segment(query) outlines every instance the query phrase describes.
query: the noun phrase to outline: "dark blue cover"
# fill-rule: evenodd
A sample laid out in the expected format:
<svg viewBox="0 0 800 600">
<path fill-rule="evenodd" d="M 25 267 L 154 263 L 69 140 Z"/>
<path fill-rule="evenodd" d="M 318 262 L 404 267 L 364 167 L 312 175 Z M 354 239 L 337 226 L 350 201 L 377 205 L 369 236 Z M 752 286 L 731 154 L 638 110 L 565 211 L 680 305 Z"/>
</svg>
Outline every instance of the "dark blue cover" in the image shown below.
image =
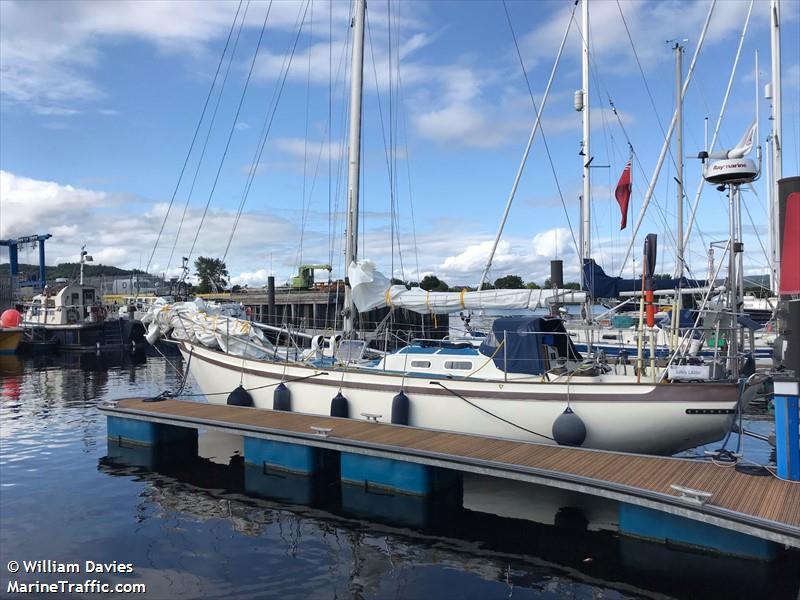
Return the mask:
<svg viewBox="0 0 800 600">
<path fill-rule="evenodd" d="M 494 364 L 504 372 L 538 375 L 555 365 L 549 365 L 541 345 L 555 346 L 558 350 L 559 356 L 573 360 L 581 360 L 581 356 L 575 348 L 565 329 L 561 319 L 552 317 L 503 317 L 495 320 L 492 326 L 492 330 L 479 349 L 482 354 L 493 357 Z M 505 348 L 499 346 L 506 340 Z"/>
<path fill-rule="evenodd" d="M 620 293 L 642 291 L 642 278 L 632 279 L 625 279 L 608 275 L 604 271 L 593 259 L 584 259 L 583 268 L 583 289 L 591 298 L 598 299 L 616 298 Z M 707 281 L 689 279 L 685 278 L 675 279 L 652 279 L 652 290 L 664 290 L 669 289 L 673 290 L 679 287 L 689 289 L 697 287 L 706 287 Z"/>
</svg>

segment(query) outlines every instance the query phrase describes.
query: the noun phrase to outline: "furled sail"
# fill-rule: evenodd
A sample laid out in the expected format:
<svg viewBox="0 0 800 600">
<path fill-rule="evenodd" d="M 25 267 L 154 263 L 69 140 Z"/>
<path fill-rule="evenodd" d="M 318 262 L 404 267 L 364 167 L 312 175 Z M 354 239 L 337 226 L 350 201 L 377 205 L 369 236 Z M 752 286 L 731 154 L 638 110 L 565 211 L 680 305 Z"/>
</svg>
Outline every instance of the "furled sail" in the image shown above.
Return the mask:
<svg viewBox="0 0 800 600">
<path fill-rule="evenodd" d="M 607 275 L 601 266 L 592 259 L 584 259 L 583 265 L 584 277 L 584 289 L 592 298 L 599 299 L 615 298 L 626 292 L 639 292 L 642 288 L 642 278 L 628 279 Z M 652 290 L 675 290 L 679 288 L 686 290 L 703 288 L 707 285 L 707 281 L 690 279 L 683 277 L 678 279 L 653 279 L 652 284 Z"/>
<path fill-rule="evenodd" d="M 141 320 L 143 324 L 148 325 L 147 340 L 153 345 L 161 336 L 169 334 L 172 339 L 189 341 L 214 349 L 219 349 L 231 355 L 260 359 L 267 358 L 274 347 L 260 330 L 256 328 L 248 321 L 229 316 L 224 307 L 198 298 L 192 302 L 168 303 L 159 298 Z"/>
<path fill-rule="evenodd" d="M 506 289 L 452 292 L 429 292 L 417 287 L 409 289 L 402 285 L 391 285 L 389 279 L 379 271 L 371 261 L 365 260 L 352 263 L 348 269 L 353 301 L 358 310 L 362 312 L 387 306 L 406 309 L 420 313 L 446 314 L 461 310 L 504 309 L 526 309 L 533 310 L 546 307 L 555 301 L 566 303 L 582 303 L 585 299 L 585 293 L 571 290 L 529 289 L 520 290 Z"/>
</svg>

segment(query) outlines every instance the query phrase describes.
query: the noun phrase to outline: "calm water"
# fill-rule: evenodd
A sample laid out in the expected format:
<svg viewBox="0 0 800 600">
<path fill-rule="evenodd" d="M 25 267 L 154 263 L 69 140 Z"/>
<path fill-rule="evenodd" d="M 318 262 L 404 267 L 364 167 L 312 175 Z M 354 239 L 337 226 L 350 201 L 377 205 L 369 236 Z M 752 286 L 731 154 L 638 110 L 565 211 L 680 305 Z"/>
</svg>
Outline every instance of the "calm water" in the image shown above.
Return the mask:
<svg viewBox="0 0 800 600">
<path fill-rule="evenodd" d="M 284 501 L 246 494 L 241 462 L 229 460 L 235 440 L 207 440 L 205 453 L 216 458 L 174 468 L 144 469 L 108 459 L 105 419 L 96 408 L 99 401 L 174 389 L 179 378 L 162 357 L 0 357 L 2 404 L 0 416 L 0 597 L 7 597 L 7 562 L 40 559 L 132 563 L 133 574 L 75 575 L 18 575 L 19 581 L 100 578 L 105 582 L 145 582 L 148 598 L 622 598 L 663 597 L 694 598 L 797 598 L 800 574 L 796 553 L 775 564 L 708 556 L 618 537 L 609 529 L 615 519 L 615 507 L 583 498 L 561 497 L 553 491 L 477 478 L 465 480 L 463 503 L 433 506 L 406 499 L 383 498 L 335 485 L 309 491 L 302 481 L 286 480 L 263 488 Z M 748 453 L 767 460 L 768 448 L 747 441 Z M 756 419 L 748 427 L 768 432 L 770 422 Z"/>
</svg>

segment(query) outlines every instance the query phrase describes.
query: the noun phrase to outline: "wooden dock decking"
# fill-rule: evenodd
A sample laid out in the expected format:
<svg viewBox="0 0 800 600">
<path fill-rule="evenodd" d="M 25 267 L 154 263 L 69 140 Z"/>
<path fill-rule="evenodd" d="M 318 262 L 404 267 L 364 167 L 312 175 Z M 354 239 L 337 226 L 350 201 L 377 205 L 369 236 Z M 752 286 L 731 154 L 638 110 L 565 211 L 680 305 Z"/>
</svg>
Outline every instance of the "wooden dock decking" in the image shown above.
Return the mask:
<svg viewBox="0 0 800 600">
<path fill-rule="evenodd" d="M 100 408 L 108 415 L 194 428 L 209 428 L 231 433 L 370 455 L 519 480 L 601 496 L 704 522 L 800 549 L 800 485 L 770 476 L 758 476 L 740 472 L 731 466 L 719 466 L 707 461 L 641 455 L 522 442 L 349 419 L 176 400 L 146 402 L 141 399 L 125 399 Z M 711 493 L 710 501 L 702 505 L 682 499 L 671 484 Z M 332 429 L 327 437 L 314 433 L 312 426 Z"/>
</svg>

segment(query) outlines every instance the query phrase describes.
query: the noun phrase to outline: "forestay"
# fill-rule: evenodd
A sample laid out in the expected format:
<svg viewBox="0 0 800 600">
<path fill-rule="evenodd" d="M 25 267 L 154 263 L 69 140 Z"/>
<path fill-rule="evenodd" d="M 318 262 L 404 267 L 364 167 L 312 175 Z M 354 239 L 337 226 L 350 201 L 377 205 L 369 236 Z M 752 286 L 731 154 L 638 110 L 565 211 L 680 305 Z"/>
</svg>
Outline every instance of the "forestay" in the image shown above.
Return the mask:
<svg viewBox="0 0 800 600">
<path fill-rule="evenodd" d="M 420 313 L 446 314 L 461 310 L 502 309 L 523 309 L 534 310 L 547 307 L 557 298 L 559 302 L 580 303 L 585 300 L 585 293 L 568 290 L 538 289 L 512 290 L 508 289 L 452 292 L 428 292 L 418 287 L 409 289 L 402 285 L 391 285 L 389 280 L 379 271 L 371 261 L 366 260 L 352 263 L 348 270 L 353 300 L 358 310 L 362 312 L 387 306 L 406 309 Z"/>
</svg>

